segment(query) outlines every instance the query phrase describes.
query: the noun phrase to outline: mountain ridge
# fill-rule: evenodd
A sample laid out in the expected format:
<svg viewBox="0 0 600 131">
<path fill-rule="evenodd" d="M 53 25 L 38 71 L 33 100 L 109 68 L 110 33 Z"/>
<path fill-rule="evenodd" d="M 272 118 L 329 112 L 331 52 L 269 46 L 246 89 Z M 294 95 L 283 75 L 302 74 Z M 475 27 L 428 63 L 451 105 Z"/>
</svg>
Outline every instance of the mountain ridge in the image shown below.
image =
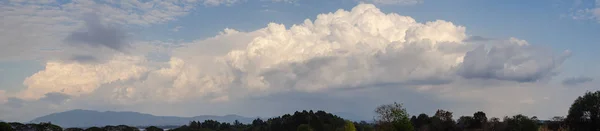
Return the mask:
<svg viewBox="0 0 600 131">
<path fill-rule="evenodd" d="M 157 116 L 150 114 L 128 111 L 100 111 L 77 109 L 67 111 L 54 113 L 39 117 L 29 121 L 33 123 L 48 122 L 64 127 L 85 127 L 113 125 L 143 126 L 159 126 L 182 125 L 187 124 L 191 121 L 195 121 L 214 120 L 222 122 L 228 122 L 233 123 L 236 119 L 242 123 L 249 123 L 259 117 L 248 117 L 232 114 L 225 115 L 221 116 L 217 115 L 202 115 L 190 117 L 164 116 Z"/>
</svg>

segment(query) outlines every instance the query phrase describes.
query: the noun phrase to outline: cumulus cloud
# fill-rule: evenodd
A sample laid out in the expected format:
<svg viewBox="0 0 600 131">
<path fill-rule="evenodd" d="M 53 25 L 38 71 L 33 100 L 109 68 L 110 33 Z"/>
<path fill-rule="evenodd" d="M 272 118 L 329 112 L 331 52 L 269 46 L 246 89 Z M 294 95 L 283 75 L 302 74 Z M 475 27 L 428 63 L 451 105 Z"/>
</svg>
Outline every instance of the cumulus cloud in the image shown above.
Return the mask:
<svg viewBox="0 0 600 131">
<path fill-rule="evenodd" d="M 400 85 L 424 85 L 449 83 L 456 79 L 457 68 L 460 75 L 466 78 L 480 78 L 527 82 L 537 80 L 552 74 L 565 57 L 556 58 L 549 54 L 535 50 L 522 40 L 512 39 L 507 44 L 495 45 L 489 52 L 481 48 L 468 52 L 473 45 L 463 42 L 467 37 L 464 27 L 442 20 L 420 23 L 410 17 L 384 13 L 371 4 L 361 4 L 348 11 L 342 10 L 332 13 L 319 15 L 315 21 L 307 20 L 302 24 L 291 26 L 288 30 L 284 25 L 272 23 L 265 28 L 250 32 L 241 32 L 230 29 L 213 38 L 192 42 L 174 50 L 170 61 L 157 68 L 144 66 L 143 61 L 135 57 L 115 60 L 101 65 L 49 62 L 45 70 L 35 74 L 24 82 L 29 88 L 24 92 L 23 98 L 36 99 L 47 92 L 59 92 L 69 95 L 79 95 L 92 92 L 104 84 L 133 78 L 137 81 L 117 86 L 113 91 L 120 95 L 113 97 L 120 100 L 154 99 L 168 101 L 181 101 L 198 97 L 216 101 L 236 99 L 228 96 L 233 93 L 240 96 L 293 91 L 316 92 L 342 88 L 350 88 L 389 83 Z M 60 80 L 75 81 L 81 82 L 60 82 Z M 74 71 L 65 71 L 65 69 L 79 69 Z M 83 77 L 75 74 L 90 74 Z"/>
<path fill-rule="evenodd" d="M 474 50 L 467 52 L 463 62 L 458 71 L 460 75 L 466 78 L 496 79 L 501 80 L 506 80 L 522 82 L 533 82 L 554 75 L 555 71 L 570 54 L 567 52 L 561 55 L 556 55 L 552 52 L 531 46 L 527 42 L 513 38 L 511 38 L 507 43 L 491 45 L 490 49 L 486 49 L 485 46 L 481 46 Z"/>
<path fill-rule="evenodd" d="M 116 56 L 115 59 L 106 63 L 98 64 L 72 63 L 63 63 L 59 61 L 53 62 L 47 62 L 44 70 L 27 77 L 23 83 L 27 88 L 20 93 L 19 97 L 23 99 L 38 99 L 48 93 L 55 92 L 59 92 L 67 95 L 76 96 L 92 92 L 102 84 L 123 80 L 138 78 L 147 70 L 147 67 L 139 65 L 145 61 L 138 57 Z"/>
<path fill-rule="evenodd" d="M 567 78 L 562 81 L 562 84 L 568 86 L 573 86 L 589 82 L 593 81 L 594 79 L 590 77 L 580 76 L 578 77 L 573 77 Z"/>
<path fill-rule="evenodd" d="M 338 91 L 357 91 L 374 90 L 385 87 L 397 91 L 401 90 L 403 94 L 418 93 L 429 95 L 434 98 L 457 100 L 471 99 L 478 100 L 486 93 L 501 90 L 505 92 L 510 91 L 494 88 L 504 88 L 522 84 L 529 86 L 539 80 L 553 76 L 568 55 L 557 54 L 529 45 L 525 40 L 511 39 L 504 42 L 480 47 L 474 42 L 464 42 L 469 39 L 465 27 L 441 20 L 419 23 L 413 18 L 392 13 L 385 14 L 372 4 L 360 4 L 350 10 L 342 10 L 318 15 L 315 20 L 306 20 L 301 24 L 289 26 L 273 23 L 269 24 L 264 28 L 248 32 L 226 29 L 217 36 L 202 40 L 193 41 L 167 50 L 170 57 L 168 61 L 155 62 L 149 61 L 144 57 L 118 53 L 110 57 L 110 61 L 103 63 L 72 63 L 61 61 L 47 61 L 45 69 L 27 78 L 24 82 L 27 89 L 19 93 L 18 97 L 27 100 L 46 100 L 48 93 L 62 93 L 75 103 L 87 100 L 118 107 L 133 105 L 179 104 L 192 102 L 205 103 L 233 103 L 243 101 L 249 98 L 258 98 L 287 93 L 324 93 Z M 535 104 L 541 100 L 520 94 L 517 101 Z M 502 95 L 497 95 L 496 99 L 488 99 L 474 103 L 479 104 L 500 99 Z M 473 96 L 468 95 L 470 90 L 478 90 L 484 93 Z M 507 103 L 497 102 L 497 107 Z M 479 89 L 482 87 L 490 87 L 495 89 Z M 390 95 L 398 95 L 393 92 L 386 92 Z"/>
<path fill-rule="evenodd" d="M 424 0 L 363 0 L 363 2 L 378 4 L 382 4 L 395 5 L 413 5 L 421 3 L 423 3 Z"/>
</svg>

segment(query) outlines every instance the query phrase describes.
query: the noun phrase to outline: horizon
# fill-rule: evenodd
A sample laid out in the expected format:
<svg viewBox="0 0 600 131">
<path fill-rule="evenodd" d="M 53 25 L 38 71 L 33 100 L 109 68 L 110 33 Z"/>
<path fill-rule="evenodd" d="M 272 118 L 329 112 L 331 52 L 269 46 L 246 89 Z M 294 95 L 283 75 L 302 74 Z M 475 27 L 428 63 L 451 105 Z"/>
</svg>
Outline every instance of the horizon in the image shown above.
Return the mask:
<svg viewBox="0 0 600 131">
<path fill-rule="evenodd" d="M 0 27 L 0 82 L 0 120 L 24 122 L 49 114 L 80 109 L 96 111 L 134 112 L 159 116 L 174 116 L 179 117 L 205 115 L 223 116 L 227 115 L 271 117 L 303 110 L 321 110 L 332 113 L 345 113 L 362 118 L 372 118 L 377 114 L 373 111 L 377 106 L 395 102 L 402 103 L 409 115 L 434 114 L 439 109 L 454 112 L 454 119 L 480 111 L 487 113 L 488 117 L 501 117 L 522 114 L 537 117 L 542 120 L 558 116 L 566 116 L 573 101 L 586 93 L 600 90 L 600 61 L 594 60 L 600 46 L 600 0 L 502 1 L 385 0 L 334 0 L 328 1 L 306 0 L 197 0 L 163 1 L 50 0 L 46 1 L 0 1 L 0 16 L 5 16 Z"/>
</svg>

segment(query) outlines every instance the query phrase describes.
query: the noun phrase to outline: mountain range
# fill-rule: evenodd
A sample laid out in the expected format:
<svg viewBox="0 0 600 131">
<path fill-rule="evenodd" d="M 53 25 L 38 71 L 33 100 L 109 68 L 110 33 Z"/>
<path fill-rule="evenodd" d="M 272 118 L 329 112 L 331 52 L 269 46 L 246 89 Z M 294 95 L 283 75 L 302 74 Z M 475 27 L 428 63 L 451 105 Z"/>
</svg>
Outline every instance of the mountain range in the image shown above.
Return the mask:
<svg viewBox="0 0 600 131">
<path fill-rule="evenodd" d="M 122 112 L 108 111 L 102 112 L 98 111 L 77 109 L 68 111 L 50 114 L 48 115 L 36 118 L 29 122 L 34 123 L 47 122 L 64 127 L 102 127 L 108 125 L 117 125 L 140 126 L 179 126 L 187 124 L 191 121 L 196 121 L 215 120 L 221 122 L 227 122 L 232 123 L 236 120 L 242 123 L 250 123 L 258 117 L 247 117 L 236 115 L 227 115 L 223 116 L 209 115 L 203 115 L 192 117 L 161 116 L 158 116 L 136 112 Z M 347 120 L 355 121 L 368 120 L 363 117 L 358 116 L 351 113 L 342 112 L 332 113 Z"/>
<path fill-rule="evenodd" d="M 242 123 L 251 123 L 255 118 L 246 117 L 237 115 L 228 115 L 222 116 L 208 115 L 204 115 L 192 117 L 159 116 L 157 116 L 135 112 L 120 112 L 108 111 L 102 112 L 98 111 L 86 110 L 77 109 L 58 113 L 55 113 L 40 117 L 36 118 L 30 122 L 34 123 L 47 122 L 64 127 L 91 127 L 95 126 L 99 127 L 109 125 L 117 125 L 140 126 L 164 126 L 175 125 L 179 126 L 182 125 L 187 124 L 191 121 L 195 121 L 214 120 L 221 122 L 228 122 L 232 123 L 236 120 Z"/>
</svg>

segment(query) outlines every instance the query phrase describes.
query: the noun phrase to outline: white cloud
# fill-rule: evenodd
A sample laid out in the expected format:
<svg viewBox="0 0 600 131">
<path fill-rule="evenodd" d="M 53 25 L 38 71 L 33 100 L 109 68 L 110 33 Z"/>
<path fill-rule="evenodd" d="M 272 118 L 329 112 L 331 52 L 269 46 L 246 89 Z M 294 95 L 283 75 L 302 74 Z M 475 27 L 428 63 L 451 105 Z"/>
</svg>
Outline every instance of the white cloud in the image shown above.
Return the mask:
<svg viewBox="0 0 600 131">
<path fill-rule="evenodd" d="M 548 50 L 531 46 L 525 41 L 514 38 L 511 38 L 507 43 L 491 45 L 490 49 L 485 49 L 485 46 L 481 46 L 474 50 L 468 52 L 464 58 L 464 61 L 458 70 L 460 75 L 466 78 L 496 79 L 503 80 L 507 80 L 523 82 L 531 82 L 536 81 L 553 76 L 558 68 L 569 56 L 570 52 L 566 51 L 563 55 L 554 56 L 555 54 Z"/>
<path fill-rule="evenodd" d="M 177 32 L 183 27 L 181 26 L 177 26 L 172 29 L 171 30 L 171 31 L 176 32 Z"/>
<path fill-rule="evenodd" d="M 68 47 L 63 44 L 66 37 L 77 29 L 84 26 L 84 22 L 80 19 L 90 13 L 94 13 L 99 15 L 98 19 L 111 24 L 118 24 L 126 26 L 134 26 L 138 25 L 145 26 L 156 24 L 165 23 L 176 19 L 187 14 L 200 3 L 196 0 L 187 0 L 165 1 L 156 0 L 148 1 L 130 0 L 132 1 L 118 1 L 108 0 L 104 1 L 84 0 L 73 0 L 58 3 L 54 1 L 3 1 L 0 5 L 0 16 L 3 16 L 3 24 L 0 25 L 0 37 L 3 41 L 0 44 L 0 60 L 13 59 L 28 59 L 41 58 L 48 59 L 50 54 L 40 49 L 49 50 L 61 50 Z"/>
<path fill-rule="evenodd" d="M 424 0 L 363 0 L 363 2 L 378 4 L 395 5 L 413 5 L 423 3 Z"/>
<path fill-rule="evenodd" d="M 340 10 L 335 12 L 318 15 L 316 21 L 305 20 L 304 23 L 287 28 L 283 25 L 274 23 L 269 24 L 264 28 L 248 32 L 226 29 L 217 36 L 184 44 L 175 48 L 161 49 L 169 51 L 170 60 L 166 62 L 152 62 L 134 54 L 118 55 L 104 63 L 73 63 L 61 61 L 48 61 L 45 69 L 27 78 L 24 83 L 28 88 L 19 94 L 19 98 L 34 101 L 49 93 L 56 92 L 69 95 L 73 107 L 81 107 L 78 102 L 99 100 L 103 106 L 127 107 L 133 105 L 149 105 L 195 103 L 211 103 L 218 104 L 251 101 L 247 98 L 260 98 L 271 95 L 294 92 L 307 93 L 324 93 L 348 90 L 367 90 L 388 87 L 395 89 L 407 89 L 398 93 L 407 94 L 422 93 L 436 99 L 464 102 L 488 109 L 515 107 L 520 100 L 533 105 L 544 103 L 545 93 L 556 93 L 560 88 L 552 88 L 548 92 L 534 93 L 535 89 L 539 90 L 543 85 L 536 81 L 520 81 L 520 79 L 538 79 L 551 77 L 556 72 L 561 62 L 548 62 L 555 58 L 552 52 L 540 52 L 524 40 L 510 39 L 493 46 L 488 50 L 477 48 L 478 44 L 464 42 L 468 37 L 465 27 L 441 20 L 419 23 L 412 18 L 392 13 L 386 15 L 372 4 L 360 4 L 350 11 Z M 471 79 L 465 76 L 464 70 L 470 74 L 488 74 L 488 79 Z M 483 52 L 483 59 L 472 59 L 469 52 Z M 494 114 L 499 115 L 511 113 L 512 110 L 493 110 Z M 149 50 L 144 45 L 132 44 L 142 50 Z M 385 98 L 398 95 L 391 92 L 386 92 L 393 95 Z M 506 73 L 512 69 L 520 71 Z"/>
<path fill-rule="evenodd" d="M 25 79 L 24 83 L 28 88 L 22 91 L 19 97 L 23 99 L 38 99 L 47 93 L 58 92 L 68 95 L 77 96 L 87 94 L 92 92 L 101 85 L 117 81 L 124 81 L 130 79 L 138 78 L 149 69 L 148 68 L 138 65 L 144 62 L 141 58 L 135 57 L 115 56 L 115 59 L 99 65 L 75 63 L 68 63 L 57 61 L 53 61 L 47 62 L 45 69 Z"/>
<path fill-rule="evenodd" d="M 575 6 L 579 8 L 571 12 L 570 16 L 574 19 L 579 20 L 594 20 L 598 22 L 600 22 L 600 0 L 595 0 L 595 5 L 591 7 L 581 7 L 580 4 L 577 4 L 577 0 Z M 578 2 L 581 3 L 581 1 Z"/>
</svg>

